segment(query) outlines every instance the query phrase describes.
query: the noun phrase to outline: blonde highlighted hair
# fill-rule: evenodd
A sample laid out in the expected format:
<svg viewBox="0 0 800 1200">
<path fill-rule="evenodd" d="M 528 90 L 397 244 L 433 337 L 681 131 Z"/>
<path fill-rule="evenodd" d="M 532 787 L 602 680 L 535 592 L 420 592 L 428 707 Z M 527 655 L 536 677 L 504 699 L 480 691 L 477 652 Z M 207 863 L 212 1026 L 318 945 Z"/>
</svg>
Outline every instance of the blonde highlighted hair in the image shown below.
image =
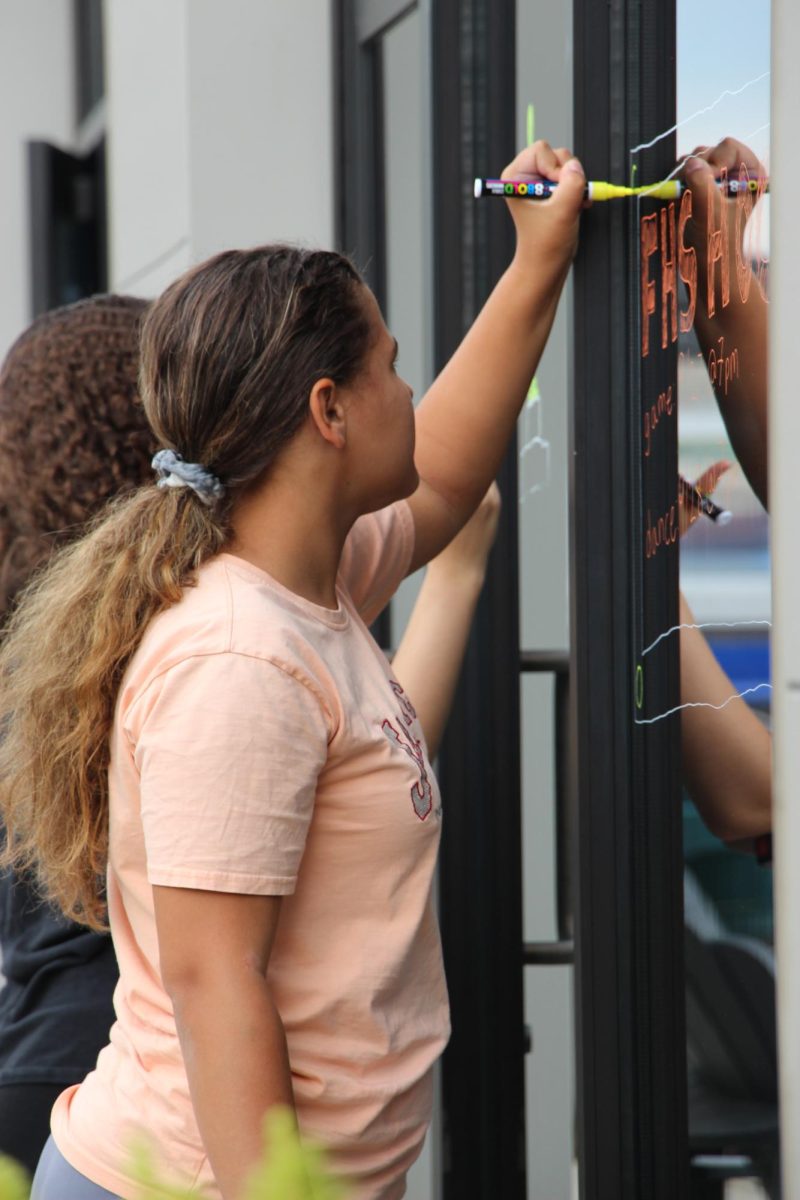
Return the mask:
<svg viewBox="0 0 800 1200">
<path fill-rule="evenodd" d="M 359 374 L 369 345 L 370 330 L 360 277 L 350 262 L 338 254 L 279 245 L 222 253 L 179 278 L 149 310 L 142 333 L 140 387 L 147 417 L 159 443 L 206 467 L 225 484 L 225 497 L 207 505 L 189 488 L 157 488 L 154 483 L 110 504 L 82 539 L 61 551 L 23 593 L 7 625 L 0 651 L 0 813 L 8 831 L 3 862 L 36 873 L 41 891 L 69 917 L 101 929 L 106 921 L 101 889 L 108 851 L 108 775 L 110 735 L 120 682 L 149 622 L 195 582 L 200 565 L 225 547 L 236 497 L 262 478 L 305 418 L 310 390 L 321 377 L 345 384 Z"/>
</svg>

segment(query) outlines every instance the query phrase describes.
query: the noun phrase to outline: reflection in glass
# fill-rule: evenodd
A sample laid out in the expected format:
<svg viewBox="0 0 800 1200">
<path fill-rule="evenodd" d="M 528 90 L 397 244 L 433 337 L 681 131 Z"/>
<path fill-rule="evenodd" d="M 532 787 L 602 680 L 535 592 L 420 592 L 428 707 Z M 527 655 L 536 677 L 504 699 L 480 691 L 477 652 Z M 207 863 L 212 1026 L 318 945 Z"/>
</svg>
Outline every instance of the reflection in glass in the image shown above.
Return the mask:
<svg viewBox="0 0 800 1200">
<path fill-rule="evenodd" d="M 766 316 L 769 252 L 770 11 L 768 1 L 696 4 L 678 0 L 677 151 L 680 164 L 696 150 L 721 182 L 715 186 L 705 170 L 681 174 L 691 189 L 692 216 L 680 231 L 675 252 L 681 260 L 677 305 L 683 315 L 678 334 L 679 470 L 692 483 L 713 463 L 730 462 L 713 491 L 713 502 L 732 517 L 727 521 L 696 514 L 680 545 L 681 587 L 717 659 L 730 677 L 730 696 L 745 695 L 768 723 L 770 596 L 766 480 Z M 708 832 L 688 797 L 684 805 L 689 1131 L 694 1181 L 744 1174 L 759 1179 L 768 1196 L 778 1196 L 778 1143 L 771 873 L 757 866 L 752 856 L 732 852 Z M 732 709 L 720 707 L 716 722 L 729 720 Z M 706 1168 L 696 1158 L 703 1153 L 718 1162 Z M 721 1167 L 723 1151 L 741 1158 Z M 709 724 L 709 755 L 713 756 L 714 726 Z"/>
</svg>

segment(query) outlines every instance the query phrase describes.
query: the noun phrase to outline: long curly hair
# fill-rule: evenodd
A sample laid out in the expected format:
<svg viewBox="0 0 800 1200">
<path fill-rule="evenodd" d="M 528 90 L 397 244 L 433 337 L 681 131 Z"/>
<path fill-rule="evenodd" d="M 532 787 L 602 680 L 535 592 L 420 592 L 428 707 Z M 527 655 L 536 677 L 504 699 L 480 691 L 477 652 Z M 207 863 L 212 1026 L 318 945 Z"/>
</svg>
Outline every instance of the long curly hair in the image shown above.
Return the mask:
<svg viewBox="0 0 800 1200">
<path fill-rule="evenodd" d="M 110 735 L 120 682 L 149 622 L 195 583 L 200 565 L 225 547 L 236 497 L 263 477 L 307 415 L 310 389 L 322 377 L 346 384 L 361 371 L 372 338 L 361 279 L 349 260 L 335 253 L 276 245 L 220 254 L 184 274 L 150 307 L 142 331 L 140 385 L 146 415 L 159 444 L 212 471 L 225 485 L 225 497 L 209 505 L 188 488 L 145 486 L 126 498 L 113 500 L 88 534 L 56 555 L 16 603 L 0 652 L 0 811 L 8 829 L 5 861 L 37 873 L 40 889 L 68 916 L 100 929 L 105 923 L 101 884 L 108 851 L 108 774 Z"/>
<path fill-rule="evenodd" d="M 0 613 L 6 614 L 18 592 L 53 552 L 84 530 L 84 526 L 111 497 L 136 488 L 151 476 L 150 464 L 155 444 L 138 392 L 139 338 L 147 301 L 129 296 L 101 295 L 50 311 L 37 319 L 13 344 L 0 370 Z"/>
</svg>

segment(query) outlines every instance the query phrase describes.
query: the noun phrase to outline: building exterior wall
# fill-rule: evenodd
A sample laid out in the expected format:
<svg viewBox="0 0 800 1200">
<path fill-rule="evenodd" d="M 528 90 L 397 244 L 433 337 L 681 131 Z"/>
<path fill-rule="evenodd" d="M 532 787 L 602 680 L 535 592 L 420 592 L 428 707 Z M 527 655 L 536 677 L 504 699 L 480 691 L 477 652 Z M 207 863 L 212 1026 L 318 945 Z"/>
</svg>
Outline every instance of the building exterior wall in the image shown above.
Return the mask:
<svg viewBox="0 0 800 1200">
<path fill-rule="evenodd" d="M 263 241 L 287 239 L 331 246 L 334 238 L 332 27 L 331 0 L 306 0 L 292 4 L 229 0 L 222 6 L 215 0 L 191 0 L 189 35 L 190 152 L 193 248 L 201 258 L 227 244 L 253 245 Z"/>
<path fill-rule="evenodd" d="M 252 0 L 145 0 L 133 6 L 124 0 L 106 0 L 111 286 L 152 296 L 188 265 L 222 249 L 284 239 L 331 246 L 333 239 L 333 149 L 331 7 L 329 0 L 306 0 L 296 5 L 256 3 Z"/>
<path fill-rule="evenodd" d="M 69 150 L 75 135 L 72 54 L 72 7 L 66 0 L 3 0 L 0 10 L 0 161 L 2 165 L 2 196 L 0 210 L 0 359 L 31 319 L 28 212 L 27 140 L 43 139 Z"/>
<path fill-rule="evenodd" d="M 190 262 L 191 202 L 189 166 L 189 134 L 187 24 L 187 0 L 139 0 L 133 5 L 124 0 L 106 0 L 104 8 L 107 107 L 110 287 L 114 290 L 153 296 Z"/>
<path fill-rule="evenodd" d="M 224 247 L 284 239 L 331 246 L 334 236 L 332 58 L 332 0 L 307 0 L 295 5 L 233 0 L 223 6 L 210 0 L 104 0 L 107 97 L 101 119 L 108 141 L 109 282 L 112 289 L 153 296 L 190 264 Z M 0 354 L 4 352 L 31 319 L 26 141 L 39 138 L 71 151 L 82 148 L 75 120 L 72 0 L 5 0 L 0 10 L 0 152 L 4 166 L 3 202 L 0 206 L 0 249 L 4 271 L 0 284 Z"/>
<path fill-rule="evenodd" d="M 795 514 L 797 492 L 797 450 L 800 437 L 800 421 L 794 375 L 796 356 L 796 295 L 800 245 L 794 202 L 800 182 L 800 162 L 796 153 L 794 116 L 797 92 L 797 64 L 800 51 L 800 12 L 787 0 L 774 0 L 772 11 L 772 92 L 771 175 L 773 244 L 779 248 L 770 267 L 770 480 L 774 613 L 773 668 L 774 676 L 773 713 L 775 737 L 775 800 L 774 825 L 780 1067 L 780 1093 L 784 1196 L 796 1196 L 800 1187 L 800 1144 L 796 1135 L 800 1124 L 800 1040 L 797 1013 L 800 996 L 800 934 L 797 919 L 800 891 L 796 852 L 800 846 L 800 759 L 797 748 L 800 723 L 800 628 L 797 620 L 800 592 Z"/>
</svg>

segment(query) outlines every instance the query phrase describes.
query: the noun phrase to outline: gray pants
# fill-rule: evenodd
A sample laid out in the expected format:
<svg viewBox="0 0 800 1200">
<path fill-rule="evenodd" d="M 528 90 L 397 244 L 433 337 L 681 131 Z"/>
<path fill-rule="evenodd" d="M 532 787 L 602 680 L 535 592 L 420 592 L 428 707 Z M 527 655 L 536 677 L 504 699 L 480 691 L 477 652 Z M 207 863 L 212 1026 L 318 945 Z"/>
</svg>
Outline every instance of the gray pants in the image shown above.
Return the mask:
<svg viewBox="0 0 800 1200">
<path fill-rule="evenodd" d="M 120 1200 L 118 1197 L 94 1183 L 74 1169 L 63 1157 L 50 1136 L 46 1143 L 39 1162 L 32 1185 L 31 1200 Z"/>
</svg>

